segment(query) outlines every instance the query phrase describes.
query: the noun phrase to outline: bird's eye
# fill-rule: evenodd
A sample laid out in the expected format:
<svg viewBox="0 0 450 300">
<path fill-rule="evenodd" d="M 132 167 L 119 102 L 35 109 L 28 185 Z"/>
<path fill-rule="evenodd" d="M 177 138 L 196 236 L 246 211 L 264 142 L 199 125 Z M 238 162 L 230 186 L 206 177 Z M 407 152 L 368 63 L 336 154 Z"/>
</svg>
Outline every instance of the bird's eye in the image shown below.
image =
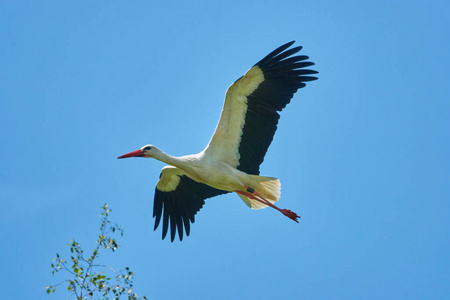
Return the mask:
<svg viewBox="0 0 450 300">
<path fill-rule="evenodd" d="M 145 146 L 143 150 L 145 151 L 150 150 L 151 150 L 152 147 L 150 146 L 146 146 L 146 148 Z"/>
</svg>

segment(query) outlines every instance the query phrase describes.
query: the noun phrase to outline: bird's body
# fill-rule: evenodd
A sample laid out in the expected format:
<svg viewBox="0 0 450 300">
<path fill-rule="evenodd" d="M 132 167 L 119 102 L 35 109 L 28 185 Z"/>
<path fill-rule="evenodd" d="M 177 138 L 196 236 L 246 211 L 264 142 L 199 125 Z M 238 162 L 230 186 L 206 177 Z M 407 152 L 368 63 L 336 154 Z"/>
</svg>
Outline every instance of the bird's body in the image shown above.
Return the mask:
<svg viewBox="0 0 450 300">
<path fill-rule="evenodd" d="M 228 163 L 221 160 L 207 151 L 203 151 L 197 154 L 175 157 L 169 155 L 163 152 L 155 146 L 151 145 L 147 145 L 143 147 L 152 147 L 152 154 L 148 156 L 170 165 L 163 168 L 161 177 L 158 186 L 161 191 L 168 191 L 177 186 L 170 183 L 170 179 L 177 181 L 180 175 L 185 175 L 197 182 L 202 183 L 217 189 L 229 192 L 246 192 L 248 187 L 256 187 L 260 182 L 255 178 L 266 178 L 261 176 L 251 175 L 241 171 Z"/>
<path fill-rule="evenodd" d="M 188 236 L 196 213 L 203 205 L 205 199 L 230 192 L 236 192 L 245 203 L 254 210 L 269 206 L 278 210 L 288 217 L 297 222 L 298 215 L 288 209 L 280 209 L 273 204 L 280 198 L 280 183 L 278 178 L 259 176 L 259 167 L 272 140 L 277 127 L 280 111 L 289 103 L 294 93 L 308 81 L 318 79 L 309 75 L 318 72 L 302 68 L 313 65 L 313 63 L 304 61 L 308 56 L 290 56 L 299 51 L 301 47 L 285 50 L 293 44 L 293 41 L 278 48 L 256 64 L 242 77 L 228 88 L 221 116 L 213 136 L 206 148 L 198 154 L 175 157 L 169 155 L 152 145 L 146 145 L 140 149 L 121 156 L 118 158 L 135 157 L 152 157 L 169 165 L 162 169 L 160 179 L 156 187 L 154 204 L 155 230 L 163 218 L 163 239 L 166 235 L 170 224 L 172 242 L 177 230 L 181 241 L 183 237 L 183 226 Z"/>
</svg>

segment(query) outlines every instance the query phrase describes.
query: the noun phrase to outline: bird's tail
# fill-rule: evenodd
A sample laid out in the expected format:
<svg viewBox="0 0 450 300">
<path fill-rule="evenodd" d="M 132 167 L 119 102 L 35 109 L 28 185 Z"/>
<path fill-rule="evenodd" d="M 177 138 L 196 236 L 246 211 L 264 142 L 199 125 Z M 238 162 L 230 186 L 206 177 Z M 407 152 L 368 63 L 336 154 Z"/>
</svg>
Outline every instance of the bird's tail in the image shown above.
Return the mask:
<svg viewBox="0 0 450 300">
<path fill-rule="evenodd" d="M 273 204 L 278 201 L 281 195 L 281 185 L 280 180 L 274 177 L 267 177 L 255 175 L 250 175 L 252 182 L 253 180 L 253 185 L 248 185 L 253 188 L 266 200 L 267 200 Z M 240 194 L 237 195 L 243 200 L 246 205 L 255 210 L 260 209 L 267 207 L 268 206 L 254 199 L 245 196 Z"/>
</svg>

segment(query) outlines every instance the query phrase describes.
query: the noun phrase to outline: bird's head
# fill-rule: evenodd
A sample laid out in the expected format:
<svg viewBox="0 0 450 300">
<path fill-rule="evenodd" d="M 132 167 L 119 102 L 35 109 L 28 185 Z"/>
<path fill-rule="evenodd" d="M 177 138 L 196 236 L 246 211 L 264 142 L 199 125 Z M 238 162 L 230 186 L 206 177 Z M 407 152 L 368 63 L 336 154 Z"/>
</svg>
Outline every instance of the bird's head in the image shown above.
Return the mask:
<svg viewBox="0 0 450 300">
<path fill-rule="evenodd" d="M 160 152 L 160 151 L 156 146 L 152 145 L 145 145 L 139 149 L 123 155 L 119 156 L 118 159 L 133 157 L 154 157 L 155 155 L 156 154 Z"/>
</svg>

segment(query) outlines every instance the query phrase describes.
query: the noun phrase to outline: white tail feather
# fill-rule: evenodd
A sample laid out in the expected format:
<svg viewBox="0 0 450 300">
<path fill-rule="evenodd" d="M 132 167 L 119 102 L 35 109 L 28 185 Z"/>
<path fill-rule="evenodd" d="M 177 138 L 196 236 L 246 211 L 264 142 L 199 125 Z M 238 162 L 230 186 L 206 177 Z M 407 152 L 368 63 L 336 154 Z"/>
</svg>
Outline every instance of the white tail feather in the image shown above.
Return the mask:
<svg viewBox="0 0 450 300">
<path fill-rule="evenodd" d="M 265 199 L 272 203 L 274 203 L 278 201 L 281 195 L 281 184 L 279 179 L 272 177 L 268 177 L 253 175 L 249 175 L 256 184 L 251 186 L 253 188 Z M 260 209 L 267 207 L 268 206 L 254 199 L 252 199 L 240 194 L 237 195 L 243 200 L 246 205 L 255 210 Z"/>
</svg>

